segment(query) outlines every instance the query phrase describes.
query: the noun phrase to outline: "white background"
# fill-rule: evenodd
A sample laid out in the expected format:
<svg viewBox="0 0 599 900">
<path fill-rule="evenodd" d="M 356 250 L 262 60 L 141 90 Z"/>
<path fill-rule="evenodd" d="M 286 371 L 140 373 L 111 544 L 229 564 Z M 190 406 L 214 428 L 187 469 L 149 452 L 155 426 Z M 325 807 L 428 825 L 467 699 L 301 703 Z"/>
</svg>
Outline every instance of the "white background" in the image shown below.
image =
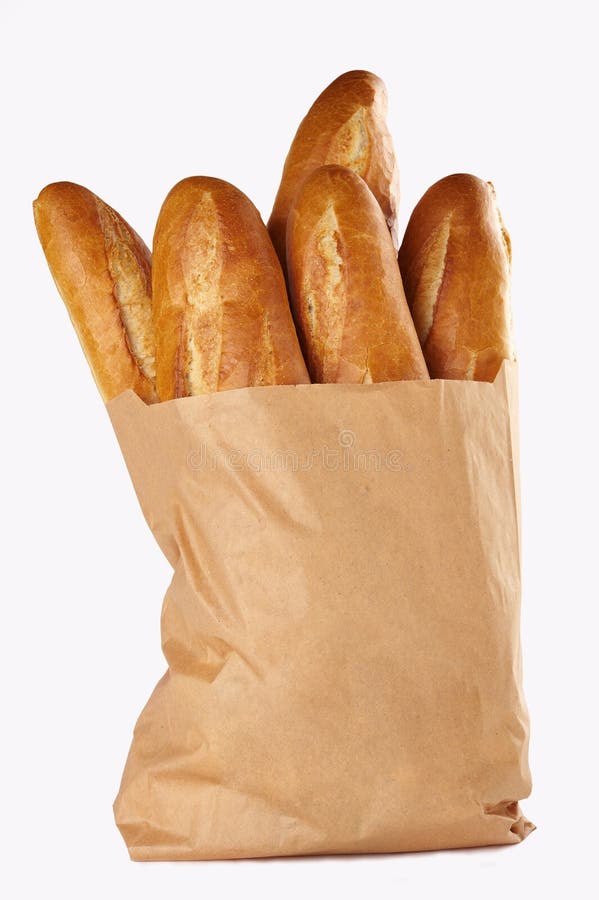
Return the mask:
<svg viewBox="0 0 599 900">
<path fill-rule="evenodd" d="M 597 305 L 597 102 L 596 43 L 588 3 L 342 2 L 262 3 L 71 3 L 55 0 L 50 3 L 2 2 L 0 63 L 3 99 L 2 262 L 3 507 L 2 632 L 2 865 L 8 897 L 82 898 L 298 897 L 311 896 L 501 897 L 569 890 L 578 898 L 596 896 L 597 534 Z M 30 203 L 47 181 L 72 180 L 90 187 L 122 213 L 149 243 L 162 198 L 177 180 L 192 173 L 224 176 L 250 195 L 267 218 L 290 139 L 311 102 L 333 77 L 350 68 L 369 68 L 384 77 L 390 93 L 390 116 L 402 178 L 401 230 L 418 196 L 436 179 L 460 170 L 493 180 L 514 247 L 513 302 L 520 365 L 524 568 L 523 624 L 525 684 L 532 720 L 533 796 L 522 806 L 539 827 L 524 844 L 508 848 L 379 857 L 198 864 L 130 864 L 111 812 L 135 719 L 164 668 L 159 641 L 159 613 L 170 573 L 143 520 L 109 422 L 38 246 Z"/>
</svg>

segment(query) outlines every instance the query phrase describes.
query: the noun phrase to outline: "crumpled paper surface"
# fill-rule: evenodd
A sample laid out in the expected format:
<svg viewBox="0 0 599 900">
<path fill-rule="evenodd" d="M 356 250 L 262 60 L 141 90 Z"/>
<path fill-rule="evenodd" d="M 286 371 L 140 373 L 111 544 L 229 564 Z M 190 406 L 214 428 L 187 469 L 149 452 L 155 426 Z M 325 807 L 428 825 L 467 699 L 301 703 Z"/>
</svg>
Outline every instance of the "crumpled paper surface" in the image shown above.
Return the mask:
<svg viewBox="0 0 599 900">
<path fill-rule="evenodd" d="M 130 390 L 109 403 L 108 409 L 146 519 L 175 572 L 161 611 L 162 647 L 169 667 L 139 718 L 115 806 L 115 819 L 134 860 L 185 860 L 310 854 L 408 851 L 520 842 L 533 829 L 517 803 L 530 792 L 527 713 L 522 691 L 519 627 L 520 587 L 516 364 L 505 362 L 494 384 L 452 381 L 250 388 L 147 406 Z"/>
</svg>

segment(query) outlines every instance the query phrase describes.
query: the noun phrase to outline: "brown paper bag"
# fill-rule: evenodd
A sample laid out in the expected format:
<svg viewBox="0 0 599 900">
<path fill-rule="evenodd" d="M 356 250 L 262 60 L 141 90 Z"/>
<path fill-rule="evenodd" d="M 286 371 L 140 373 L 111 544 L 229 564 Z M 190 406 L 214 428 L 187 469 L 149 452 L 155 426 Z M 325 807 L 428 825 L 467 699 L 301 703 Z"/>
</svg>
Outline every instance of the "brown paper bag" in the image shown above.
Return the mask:
<svg viewBox="0 0 599 900">
<path fill-rule="evenodd" d="M 521 842 L 533 827 L 520 812 L 518 800 L 529 794 L 528 723 L 521 683 L 518 447 L 515 363 L 505 363 L 494 384 L 443 381 L 358 385 L 317 385 L 244 389 L 147 406 L 130 391 L 110 402 L 109 411 L 146 519 L 175 572 L 162 611 L 162 644 L 168 667 L 138 721 L 115 807 L 116 820 L 134 860 L 184 860 L 309 854 L 405 851 Z"/>
</svg>

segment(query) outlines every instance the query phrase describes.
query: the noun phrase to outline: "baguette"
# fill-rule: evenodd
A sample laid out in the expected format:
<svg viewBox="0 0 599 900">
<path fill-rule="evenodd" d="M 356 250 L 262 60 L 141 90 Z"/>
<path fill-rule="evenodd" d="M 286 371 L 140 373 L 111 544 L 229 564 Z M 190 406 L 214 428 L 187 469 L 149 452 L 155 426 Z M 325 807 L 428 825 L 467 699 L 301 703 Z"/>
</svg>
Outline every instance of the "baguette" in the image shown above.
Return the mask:
<svg viewBox="0 0 599 900">
<path fill-rule="evenodd" d="M 457 174 L 438 181 L 422 197 L 411 216 L 399 254 L 399 262 L 408 301 L 431 376 L 435 378 L 494 381 L 503 360 L 515 359 L 511 331 L 510 291 L 511 243 L 497 206 L 493 185 L 471 175 Z"/>
<path fill-rule="evenodd" d="M 103 399 L 107 402 L 130 387 L 147 403 L 155 400 L 154 340 L 151 309 L 151 259 L 149 251 L 141 239 L 117 212 L 84 187 L 66 181 L 45 186 L 33 205 L 36 228 L 51 272 L 66 307 Z"/>
<path fill-rule="evenodd" d="M 368 71 L 350 71 L 337 78 L 318 97 L 299 126 L 285 162 L 282 178 L 268 224 L 269 232 L 282 264 L 285 268 L 285 236 L 288 213 L 298 189 L 307 176 L 315 169 L 327 164 L 338 164 L 351 169 L 364 178 L 380 205 L 392 234 L 395 247 L 398 247 L 396 218 L 399 199 L 399 179 L 392 141 L 385 119 L 387 110 L 387 93 L 383 81 Z"/>
<path fill-rule="evenodd" d="M 265 227 L 254 205 L 241 191 L 224 181 L 207 177 L 192 177 L 179 182 L 167 196 L 159 215 L 153 244 L 153 283 L 157 381 L 158 396 L 163 400 L 249 386 L 308 383 L 309 378 L 299 345 L 288 302 L 283 274 Z"/>
<path fill-rule="evenodd" d="M 428 373 L 404 294 L 395 250 L 380 207 L 365 182 L 349 169 L 338 166 L 325 166 L 313 172 L 304 183 L 290 211 L 287 230 L 287 262 L 292 306 L 306 360 L 313 381 L 363 383 L 402 380 L 428 379 Z"/>
</svg>

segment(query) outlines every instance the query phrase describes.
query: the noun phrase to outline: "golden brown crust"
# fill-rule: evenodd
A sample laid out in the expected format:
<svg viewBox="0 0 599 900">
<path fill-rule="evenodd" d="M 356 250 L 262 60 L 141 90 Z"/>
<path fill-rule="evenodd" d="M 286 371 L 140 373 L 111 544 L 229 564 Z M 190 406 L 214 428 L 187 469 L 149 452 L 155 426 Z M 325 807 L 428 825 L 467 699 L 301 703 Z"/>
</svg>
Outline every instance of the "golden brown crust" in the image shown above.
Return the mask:
<svg viewBox="0 0 599 900">
<path fill-rule="evenodd" d="M 248 386 L 308 383 L 309 379 L 296 334 L 287 298 L 283 274 L 265 227 L 255 207 L 241 191 L 224 181 L 207 177 L 193 177 L 181 181 L 171 190 L 162 207 L 156 227 L 153 251 L 153 284 L 156 349 L 157 388 L 161 400 Z"/>
<path fill-rule="evenodd" d="M 386 124 L 387 94 L 383 81 L 368 71 L 350 71 L 337 78 L 318 97 L 299 126 L 286 159 L 280 184 L 268 225 L 269 232 L 283 266 L 285 266 L 285 233 L 288 213 L 297 192 L 305 178 L 315 169 L 328 164 L 337 164 L 352 169 L 365 180 L 379 203 L 392 234 L 394 245 L 398 247 L 396 219 L 399 196 L 399 178 L 391 137 Z"/>
<path fill-rule="evenodd" d="M 130 387 L 146 402 L 155 401 L 154 342 L 151 308 L 151 259 L 149 251 L 139 236 L 114 210 L 85 188 L 67 181 L 46 186 L 33 204 L 36 227 L 50 270 L 67 309 L 101 394 L 106 402 Z"/>
<path fill-rule="evenodd" d="M 511 250 L 510 241 L 496 204 L 493 185 L 471 175 L 457 174 L 440 180 L 427 191 L 414 209 L 399 254 L 399 262 L 407 297 L 431 376 L 435 378 L 494 381 L 504 359 L 514 359 L 511 331 L 510 291 Z"/>
<path fill-rule="evenodd" d="M 287 261 L 292 307 L 311 376 L 314 382 L 363 383 L 402 380 L 428 379 L 428 373 L 404 294 L 394 247 L 381 210 L 365 182 L 348 168 L 328 165 L 313 172 L 304 183 L 290 211 L 287 230 Z"/>
</svg>

